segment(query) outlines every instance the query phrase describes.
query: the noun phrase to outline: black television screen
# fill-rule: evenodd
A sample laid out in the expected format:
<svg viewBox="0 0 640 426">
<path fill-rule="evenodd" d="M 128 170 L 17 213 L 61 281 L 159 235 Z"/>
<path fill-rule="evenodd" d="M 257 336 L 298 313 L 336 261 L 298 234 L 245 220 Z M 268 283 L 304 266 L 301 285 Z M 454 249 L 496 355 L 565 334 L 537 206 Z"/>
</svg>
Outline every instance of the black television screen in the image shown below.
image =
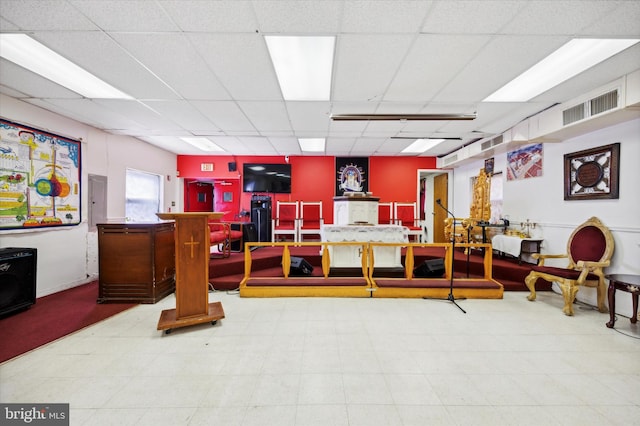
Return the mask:
<svg viewBox="0 0 640 426">
<path fill-rule="evenodd" d="M 243 192 L 250 192 L 291 193 L 291 165 L 287 164 L 245 163 L 243 166 Z"/>
</svg>

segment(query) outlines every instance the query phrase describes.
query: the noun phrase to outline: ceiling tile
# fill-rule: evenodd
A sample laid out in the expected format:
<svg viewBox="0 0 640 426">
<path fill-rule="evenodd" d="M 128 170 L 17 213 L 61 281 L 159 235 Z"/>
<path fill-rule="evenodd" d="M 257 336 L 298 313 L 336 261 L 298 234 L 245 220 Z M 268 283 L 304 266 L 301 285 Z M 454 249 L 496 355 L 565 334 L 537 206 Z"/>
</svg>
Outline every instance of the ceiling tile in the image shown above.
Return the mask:
<svg viewBox="0 0 640 426">
<path fill-rule="evenodd" d="M 178 31 L 178 27 L 161 7 L 156 2 L 145 0 L 111 1 L 99 0 L 70 0 L 71 4 L 102 29 L 106 31 L 125 31 L 129 32 L 148 31 Z"/>
</svg>

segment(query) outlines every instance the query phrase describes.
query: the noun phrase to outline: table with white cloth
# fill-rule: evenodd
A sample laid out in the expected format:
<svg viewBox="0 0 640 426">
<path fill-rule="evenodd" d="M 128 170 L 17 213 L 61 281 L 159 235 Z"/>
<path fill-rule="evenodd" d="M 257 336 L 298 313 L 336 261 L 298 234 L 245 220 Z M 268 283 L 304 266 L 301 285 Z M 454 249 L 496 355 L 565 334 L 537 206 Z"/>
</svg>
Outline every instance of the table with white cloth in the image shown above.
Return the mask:
<svg viewBox="0 0 640 426">
<path fill-rule="evenodd" d="M 543 239 L 525 238 L 521 238 L 517 236 L 501 235 L 495 235 L 492 240 L 492 249 L 503 254 L 508 254 L 519 259 L 519 263 L 521 263 L 524 255 L 526 261 L 530 263 L 537 263 L 537 261 L 531 257 L 531 254 L 536 253 L 540 253 L 540 249 Z"/>
<path fill-rule="evenodd" d="M 378 242 L 401 243 L 408 242 L 408 228 L 397 225 L 376 225 L 372 226 L 352 225 L 322 225 L 321 230 L 322 241 L 331 242 Z M 330 262 L 330 267 L 361 267 L 361 246 L 344 245 L 346 246 L 329 246 Z M 401 267 L 401 246 L 394 246 L 386 247 L 380 246 L 374 248 L 375 268 Z"/>
</svg>

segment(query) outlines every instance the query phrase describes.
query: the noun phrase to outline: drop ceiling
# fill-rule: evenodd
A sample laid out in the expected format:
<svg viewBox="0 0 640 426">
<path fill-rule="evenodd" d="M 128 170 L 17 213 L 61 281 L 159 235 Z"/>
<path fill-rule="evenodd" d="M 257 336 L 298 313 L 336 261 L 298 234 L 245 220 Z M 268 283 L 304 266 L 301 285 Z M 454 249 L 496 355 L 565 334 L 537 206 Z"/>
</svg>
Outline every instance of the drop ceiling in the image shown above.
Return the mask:
<svg viewBox="0 0 640 426">
<path fill-rule="evenodd" d="M 525 103 L 486 103 L 481 100 L 574 37 L 640 38 L 640 1 L 371 1 L 337 0 L 302 1 L 106 0 L 0 0 L 0 32 L 24 32 L 134 98 L 130 100 L 87 99 L 3 59 L 0 63 L 0 92 L 111 133 L 134 137 L 177 154 L 198 155 L 207 154 L 179 139 L 183 136 L 207 136 L 231 155 L 303 155 L 296 141 L 300 137 L 327 137 L 325 156 L 397 156 L 417 138 L 443 138 L 447 141 L 421 155 L 442 156 L 480 139 L 500 134 L 523 120 L 554 105 L 573 99 L 640 68 L 640 46 L 635 46 Z M 265 35 L 335 35 L 336 44 L 330 101 L 284 102 L 265 42 Z M 331 121 L 331 114 L 477 114 L 472 121 Z"/>
</svg>

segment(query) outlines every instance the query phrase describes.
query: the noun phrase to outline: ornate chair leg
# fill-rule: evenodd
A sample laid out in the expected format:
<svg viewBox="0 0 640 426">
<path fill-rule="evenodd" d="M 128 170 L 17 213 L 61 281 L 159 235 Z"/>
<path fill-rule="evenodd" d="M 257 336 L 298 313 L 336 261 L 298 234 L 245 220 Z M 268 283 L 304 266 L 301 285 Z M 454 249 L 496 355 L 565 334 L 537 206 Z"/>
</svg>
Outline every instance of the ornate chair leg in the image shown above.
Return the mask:
<svg viewBox="0 0 640 426">
<path fill-rule="evenodd" d="M 564 283 L 559 283 L 563 296 L 564 300 L 564 304 L 563 311 L 567 316 L 574 316 L 573 306 L 579 287 L 576 285 L 572 285 Z"/>
<path fill-rule="evenodd" d="M 607 286 L 604 281 L 603 277 L 600 277 L 597 289 L 597 300 L 598 308 L 599 312 L 604 313 L 608 313 L 609 311 L 608 307 L 605 304 L 605 299 L 607 296 Z"/>
<path fill-rule="evenodd" d="M 538 278 L 538 274 L 537 274 L 533 271 L 528 274 L 528 275 L 525 279 L 525 284 L 530 291 L 530 295 L 526 297 L 530 301 L 534 301 L 536 298 L 535 284 Z"/>
</svg>

